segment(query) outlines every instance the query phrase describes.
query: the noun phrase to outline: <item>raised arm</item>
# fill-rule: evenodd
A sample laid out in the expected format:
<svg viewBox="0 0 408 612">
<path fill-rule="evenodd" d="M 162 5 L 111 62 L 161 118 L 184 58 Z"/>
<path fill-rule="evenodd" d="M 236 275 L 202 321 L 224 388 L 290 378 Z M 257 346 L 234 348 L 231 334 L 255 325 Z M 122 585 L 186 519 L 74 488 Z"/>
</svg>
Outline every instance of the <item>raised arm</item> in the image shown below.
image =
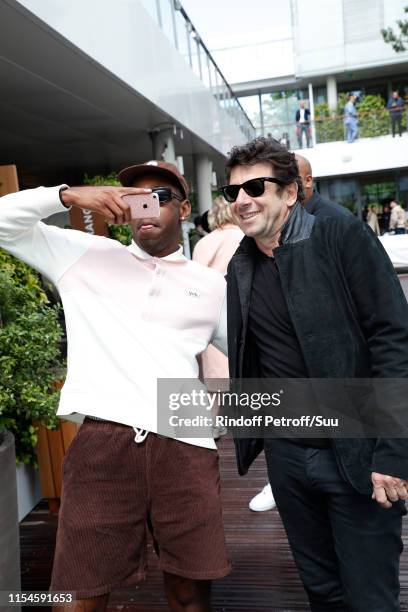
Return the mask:
<svg viewBox="0 0 408 612">
<path fill-rule="evenodd" d="M 147 191 L 133 188 L 99 187 L 81 187 L 69 188 L 63 185 L 58 187 L 48 188 L 40 187 L 36 189 L 14 193 L 0 198 L 0 246 L 38 270 L 56 283 L 62 275 L 89 247 L 94 237 L 79 231 L 67 230 L 44 224 L 41 220 L 53 214 L 65 211 L 71 206 L 75 206 L 102 214 L 110 221 L 117 223 L 126 223 L 130 218 L 129 206 L 121 199 L 121 195 L 142 193 Z"/>
</svg>

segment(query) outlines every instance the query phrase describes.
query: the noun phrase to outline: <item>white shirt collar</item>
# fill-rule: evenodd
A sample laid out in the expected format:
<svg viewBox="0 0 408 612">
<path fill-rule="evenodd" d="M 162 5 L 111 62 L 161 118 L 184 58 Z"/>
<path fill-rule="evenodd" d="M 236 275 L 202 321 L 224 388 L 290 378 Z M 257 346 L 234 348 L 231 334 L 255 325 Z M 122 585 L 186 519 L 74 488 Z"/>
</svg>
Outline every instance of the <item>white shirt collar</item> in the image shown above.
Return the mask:
<svg viewBox="0 0 408 612">
<path fill-rule="evenodd" d="M 132 240 L 131 244 L 127 248 L 131 253 L 140 259 L 148 260 L 149 259 L 154 259 L 155 257 L 149 254 L 141 248 Z M 164 257 L 156 258 L 163 261 L 176 262 L 184 262 L 188 259 L 184 256 L 182 247 L 180 246 L 176 251 Z"/>
</svg>

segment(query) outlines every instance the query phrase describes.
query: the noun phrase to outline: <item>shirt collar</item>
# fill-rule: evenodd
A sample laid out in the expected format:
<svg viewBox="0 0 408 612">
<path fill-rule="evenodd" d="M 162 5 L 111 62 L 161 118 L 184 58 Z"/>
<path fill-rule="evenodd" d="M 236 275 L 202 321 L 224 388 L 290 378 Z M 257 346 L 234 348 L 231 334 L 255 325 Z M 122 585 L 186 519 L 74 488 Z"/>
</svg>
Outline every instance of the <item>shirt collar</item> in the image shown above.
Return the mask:
<svg viewBox="0 0 408 612">
<path fill-rule="evenodd" d="M 127 248 L 131 253 L 140 259 L 148 260 L 151 259 L 155 259 L 155 257 L 149 254 L 141 248 L 132 240 L 131 244 Z M 164 257 L 158 258 L 163 261 L 176 262 L 184 262 L 188 259 L 184 256 L 182 247 L 180 246 L 178 250 Z"/>
</svg>

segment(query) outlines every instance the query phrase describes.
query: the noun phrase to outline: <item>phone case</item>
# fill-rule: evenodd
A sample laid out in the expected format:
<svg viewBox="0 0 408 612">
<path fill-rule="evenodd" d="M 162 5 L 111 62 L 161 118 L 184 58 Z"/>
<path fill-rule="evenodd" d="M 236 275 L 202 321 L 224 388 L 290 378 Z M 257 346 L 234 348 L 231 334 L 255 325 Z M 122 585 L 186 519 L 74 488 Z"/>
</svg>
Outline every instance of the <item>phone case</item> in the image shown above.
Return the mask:
<svg viewBox="0 0 408 612">
<path fill-rule="evenodd" d="M 160 205 L 158 195 L 155 193 L 149 193 L 151 194 L 129 195 L 131 194 L 122 196 L 123 200 L 130 205 L 132 219 L 160 217 Z"/>
</svg>

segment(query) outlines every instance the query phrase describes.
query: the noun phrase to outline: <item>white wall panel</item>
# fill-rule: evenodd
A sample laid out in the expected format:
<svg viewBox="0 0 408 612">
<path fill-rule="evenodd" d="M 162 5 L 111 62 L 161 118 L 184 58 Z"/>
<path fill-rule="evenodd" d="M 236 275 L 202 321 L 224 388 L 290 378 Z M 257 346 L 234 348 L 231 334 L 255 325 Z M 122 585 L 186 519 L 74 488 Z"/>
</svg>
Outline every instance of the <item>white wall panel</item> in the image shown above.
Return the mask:
<svg viewBox="0 0 408 612">
<path fill-rule="evenodd" d="M 406 0 L 308 0 L 293 0 L 293 8 L 295 33 L 296 75 L 302 77 L 337 73 L 354 69 L 400 63 L 408 60 L 408 52 L 396 54 L 390 45 L 383 42 L 381 28 L 390 26 L 395 28 L 395 21 L 404 17 L 403 8 L 406 4 Z"/>
<path fill-rule="evenodd" d="M 331 73 L 344 64 L 344 45 L 342 0 L 312 0 L 308 3 L 301 0 L 295 0 L 294 13 L 295 31 L 296 72 L 297 76 L 319 73 Z"/>
</svg>

